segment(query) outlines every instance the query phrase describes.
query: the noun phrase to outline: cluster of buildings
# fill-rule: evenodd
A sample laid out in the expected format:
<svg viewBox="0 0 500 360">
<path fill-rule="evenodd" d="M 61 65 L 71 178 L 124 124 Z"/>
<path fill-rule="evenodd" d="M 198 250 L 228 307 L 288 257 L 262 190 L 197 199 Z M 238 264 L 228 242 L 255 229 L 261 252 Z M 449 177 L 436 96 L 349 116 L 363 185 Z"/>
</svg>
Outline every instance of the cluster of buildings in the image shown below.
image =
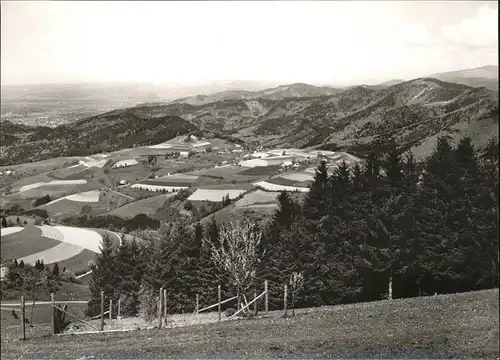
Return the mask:
<svg viewBox="0 0 500 360">
<path fill-rule="evenodd" d="M 339 152 L 312 150 L 306 150 L 290 148 L 288 149 L 275 149 L 263 151 L 256 151 L 250 154 L 246 154 L 239 163 L 240 166 L 251 167 L 277 166 L 298 168 L 302 164 L 324 160 L 330 163 L 340 162 L 344 159 L 348 164 L 353 164 L 360 161 L 361 159 L 347 153 Z"/>
</svg>

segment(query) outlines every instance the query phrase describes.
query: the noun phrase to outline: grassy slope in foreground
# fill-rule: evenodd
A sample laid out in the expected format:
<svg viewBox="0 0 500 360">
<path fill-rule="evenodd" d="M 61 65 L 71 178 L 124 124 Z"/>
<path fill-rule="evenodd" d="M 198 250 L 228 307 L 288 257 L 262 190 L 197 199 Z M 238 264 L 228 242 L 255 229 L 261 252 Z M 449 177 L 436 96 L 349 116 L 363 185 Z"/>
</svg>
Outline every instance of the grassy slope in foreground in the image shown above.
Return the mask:
<svg viewBox="0 0 500 360">
<path fill-rule="evenodd" d="M 147 330 L 122 333 L 74 336 L 47 338 L 42 338 L 40 333 L 29 337 L 38 336 L 22 343 L 22 351 L 26 358 L 75 358 L 84 356 L 98 358 L 276 358 L 433 358 L 497 358 L 499 354 L 498 345 L 498 289 L 486 291 L 416 298 L 299 310 L 296 318 L 283 319 L 280 312 L 268 318 L 262 319 L 234 321 L 161 330 Z M 13 334 L 2 328 L 2 358 L 14 358 L 20 355 L 21 345 Z"/>
</svg>

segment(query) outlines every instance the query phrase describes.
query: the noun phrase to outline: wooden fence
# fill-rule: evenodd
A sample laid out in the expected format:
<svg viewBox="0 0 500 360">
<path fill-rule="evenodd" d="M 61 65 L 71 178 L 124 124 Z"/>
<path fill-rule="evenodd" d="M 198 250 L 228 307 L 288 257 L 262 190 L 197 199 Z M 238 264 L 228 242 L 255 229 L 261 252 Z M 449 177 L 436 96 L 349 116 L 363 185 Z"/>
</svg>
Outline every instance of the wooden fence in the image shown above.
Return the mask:
<svg viewBox="0 0 500 360">
<path fill-rule="evenodd" d="M 89 320 L 95 320 L 100 319 L 100 325 L 98 326 L 88 321 L 79 318 L 69 312 L 67 306 L 71 303 L 82 303 L 85 301 L 66 301 L 63 306 L 56 303 L 54 294 L 51 294 L 51 300 L 52 314 L 51 318 L 52 334 L 60 334 L 68 324 L 67 318 L 75 320 L 95 330 L 95 332 L 104 332 L 104 320 L 107 316 L 111 321 L 114 316 L 117 320 L 121 318 L 121 301 L 118 300 L 116 312 L 113 315 L 113 300 L 109 300 L 109 305 L 105 303 L 105 294 L 101 290 L 100 297 L 100 314 Z M 227 318 L 233 319 L 244 311 L 249 309 L 253 304 L 253 313 L 257 314 L 259 301 L 263 299 L 265 312 L 267 314 L 269 310 L 268 302 L 269 296 L 268 280 L 264 281 L 264 290 L 258 295 L 254 292 L 252 300 L 246 304 L 237 304 L 237 310 Z M 238 299 L 237 295 L 223 300 L 221 296 L 221 285 L 218 285 L 217 290 L 218 299 L 217 303 L 209 305 L 200 309 L 200 297 L 196 293 L 196 300 L 195 313 L 198 314 L 217 307 L 218 317 L 218 321 L 222 321 L 222 305 Z M 159 329 L 167 325 L 167 311 L 168 307 L 167 300 L 167 289 L 161 286 L 158 296 L 158 313 L 157 320 Z M 22 341 L 26 339 L 25 318 L 25 298 L 21 295 L 21 308 L 13 310 L 21 312 Z M 284 293 L 283 302 L 284 315 L 287 316 L 288 312 L 287 300 L 288 294 L 288 288 L 285 284 L 283 289 Z M 42 304 L 48 302 L 38 302 Z M 107 310 L 105 305 L 108 305 Z"/>
</svg>

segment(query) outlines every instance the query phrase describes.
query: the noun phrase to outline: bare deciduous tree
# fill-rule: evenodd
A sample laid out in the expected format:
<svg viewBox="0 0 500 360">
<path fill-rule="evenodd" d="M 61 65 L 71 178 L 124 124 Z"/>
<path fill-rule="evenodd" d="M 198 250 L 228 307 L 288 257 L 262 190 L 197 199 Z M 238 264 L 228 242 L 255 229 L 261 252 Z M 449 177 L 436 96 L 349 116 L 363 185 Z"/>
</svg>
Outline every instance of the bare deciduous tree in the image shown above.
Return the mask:
<svg viewBox="0 0 500 360">
<path fill-rule="evenodd" d="M 59 284 L 51 275 L 51 274 L 47 269 L 39 270 L 31 266 L 27 266 L 21 269 L 17 269 L 18 273 L 22 280 L 22 289 L 27 293 L 31 295 L 32 299 L 32 308 L 30 320 L 31 325 L 33 322 L 33 318 L 35 303 L 37 299 L 37 295 L 45 290 L 47 290 L 54 293 L 57 289 Z"/>
<path fill-rule="evenodd" d="M 238 304 L 241 304 L 241 297 L 243 297 L 245 307 L 248 303 L 245 293 L 252 287 L 256 274 L 256 269 L 259 259 L 259 246 L 262 236 L 262 230 L 254 223 L 247 220 L 243 221 L 236 221 L 222 226 L 219 231 L 218 244 L 209 243 L 211 247 L 211 256 L 215 265 L 224 272 L 231 285 L 235 288 L 237 297 Z M 248 307 L 244 311 L 246 315 L 249 312 Z"/>
</svg>

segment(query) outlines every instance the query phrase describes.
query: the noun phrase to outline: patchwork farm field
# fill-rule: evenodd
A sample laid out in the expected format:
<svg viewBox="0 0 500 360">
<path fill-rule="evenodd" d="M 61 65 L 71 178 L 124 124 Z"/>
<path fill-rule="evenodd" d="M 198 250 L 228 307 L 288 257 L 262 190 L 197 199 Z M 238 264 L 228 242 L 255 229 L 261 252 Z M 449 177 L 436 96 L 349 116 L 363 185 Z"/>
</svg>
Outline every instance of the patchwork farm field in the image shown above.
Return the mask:
<svg viewBox="0 0 500 360">
<path fill-rule="evenodd" d="M 87 192 L 79 193 L 57 199 L 47 204 L 42 205 L 39 208 L 47 211 L 51 216 L 63 216 L 80 214 L 85 205 L 86 206 L 90 207 L 90 214 L 101 214 L 123 205 L 133 200 L 133 199 L 116 191 L 106 190 L 101 191 L 95 190 Z"/>
<path fill-rule="evenodd" d="M 59 261 L 58 264 L 59 268 L 62 270 L 64 267 L 74 273 L 84 271 L 88 269 L 90 261 L 95 261 L 97 253 L 86 249 L 83 249 L 78 255 Z"/>
<path fill-rule="evenodd" d="M 118 168 L 127 167 L 139 164 L 137 160 L 138 159 L 132 158 L 130 159 L 120 160 L 113 164 L 112 168 Z"/>
<path fill-rule="evenodd" d="M 203 186 L 198 187 L 200 188 L 206 189 L 223 190 L 232 190 L 236 189 L 251 190 L 255 188 L 255 186 L 251 183 L 247 182 L 245 183 L 235 183 L 237 184 L 230 183 L 226 183 L 214 184 Z"/>
<path fill-rule="evenodd" d="M 95 259 L 96 254 L 100 252 L 100 247 L 102 239 L 102 234 L 107 233 L 106 230 L 94 230 L 63 226 L 45 226 L 27 226 L 24 228 L 3 228 L 1 239 L 1 251 L 3 259 L 17 259 L 33 265 L 38 260 L 43 260 L 46 265 L 57 263 L 73 271 L 87 270 L 89 261 Z M 119 244 L 119 238 L 115 237 L 114 242 Z"/>
<path fill-rule="evenodd" d="M 165 146 L 154 145 L 150 147 L 140 147 L 122 150 L 117 152 L 120 155 L 124 155 L 132 157 L 150 156 L 151 155 L 159 156 L 163 156 L 171 154 L 175 152 L 188 151 L 192 150 L 192 147 L 178 145 L 172 146 Z"/>
<path fill-rule="evenodd" d="M 280 165 L 273 165 L 269 166 L 259 166 L 251 168 L 247 168 L 240 173 L 238 174 L 240 175 L 255 176 L 269 176 L 274 174 L 280 169 Z"/>
<path fill-rule="evenodd" d="M 297 182 L 301 182 L 314 181 L 314 175 L 306 172 L 287 172 L 282 174 L 278 177 L 285 179 L 291 180 Z"/>
<path fill-rule="evenodd" d="M 10 184 L 11 190 L 12 188 L 12 193 L 18 192 L 22 188 L 25 186 L 28 186 L 32 184 L 44 183 L 48 183 L 54 180 L 56 180 L 55 179 L 49 176 L 48 173 L 44 173 L 33 176 L 24 177 Z"/>
<path fill-rule="evenodd" d="M 21 205 L 24 209 L 30 209 L 34 200 L 48 195 L 53 199 L 57 199 L 78 193 L 97 189 L 101 187 L 102 185 L 92 181 L 89 182 L 83 178 L 78 180 L 53 180 L 50 182 L 42 182 L 23 185 L 20 189 L 21 191 L 6 195 L 2 197 L 3 206 L 17 204 Z"/>
<path fill-rule="evenodd" d="M 110 215 L 117 216 L 123 218 L 131 218 L 138 214 L 143 213 L 150 216 L 154 215 L 157 209 L 161 207 L 169 197 L 173 196 L 176 193 L 169 193 L 151 197 L 146 199 L 138 200 L 127 204 L 117 208 L 103 215 Z"/>
<path fill-rule="evenodd" d="M 1 231 L 0 251 L 2 259 L 16 259 L 46 250 L 54 247 L 60 244 L 60 241 L 42 236 L 42 232 L 38 227 L 32 226 L 27 226 L 24 228 L 15 228 L 21 230 L 14 233 L 9 233 L 11 228 L 2 228 Z"/>
<path fill-rule="evenodd" d="M 283 191 L 294 192 L 296 191 L 301 192 L 308 192 L 310 188 L 306 187 L 289 186 L 285 185 L 277 184 L 268 180 L 264 181 L 260 181 L 252 184 L 254 185 L 262 188 L 267 191 L 274 191 L 279 192 Z"/>
<path fill-rule="evenodd" d="M 243 207 L 256 206 L 266 204 L 278 204 L 277 199 L 278 194 L 274 192 L 268 192 L 257 189 L 257 190 L 247 193 L 243 198 L 239 200 L 235 203 L 236 207 Z"/>
<path fill-rule="evenodd" d="M 64 215 L 77 214 L 81 212 L 82 208 L 86 205 L 90 206 L 95 205 L 99 202 L 100 195 L 100 191 L 96 190 L 92 191 L 79 193 L 59 198 L 48 203 L 40 206 L 37 208 L 45 210 L 51 215 L 58 215 L 62 214 Z"/>
<path fill-rule="evenodd" d="M 234 165 L 224 165 L 220 166 L 216 166 L 212 168 L 199 170 L 190 172 L 190 174 L 202 176 L 211 176 L 223 178 L 227 178 L 241 173 L 243 171 L 250 168 Z"/>
<path fill-rule="evenodd" d="M 157 178 L 159 179 L 149 179 L 140 181 L 140 184 L 149 185 L 165 186 L 172 187 L 188 187 L 194 184 L 197 179 L 192 180 L 188 179 L 184 180 L 179 178 L 175 179 Z"/>
<path fill-rule="evenodd" d="M 234 204 L 229 205 L 214 213 L 200 220 L 200 224 L 205 225 L 211 222 L 213 216 L 218 224 L 228 223 L 232 221 L 246 219 L 266 223 L 271 220 L 274 213 L 278 206 L 278 204 L 267 203 L 269 204 L 258 204 L 251 206 L 237 206 Z"/>
<path fill-rule="evenodd" d="M 250 182 L 255 181 L 267 177 L 269 172 L 268 170 L 256 171 L 251 171 L 247 172 L 247 170 L 253 170 L 254 168 L 243 167 L 235 165 L 222 166 L 206 169 L 190 172 L 190 174 L 195 174 L 200 176 L 200 180 L 205 179 L 213 179 L 221 183 L 236 183 L 241 184 L 246 182 Z M 204 185 L 208 183 L 206 182 L 202 184 L 199 180 L 196 185 Z M 264 171 L 265 175 L 261 175 Z"/>
<path fill-rule="evenodd" d="M 306 188 L 311 185 L 312 181 L 308 180 L 304 181 L 299 181 L 292 179 L 279 175 L 270 179 L 266 179 L 265 182 L 278 185 L 288 186 L 293 187 Z"/>
<path fill-rule="evenodd" d="M 283 311 L 271 311 L 268 317 L 245 320 L 226 321 L 181 327 L 106 334 L 92 334 L 80 336 L 65 336 L 64 341 L 59 337 L 44 337 L 50 330 L 50 326 L 41 331 L 28 333 L 29 339 L 21 344 L 24 358 L 167 358 L 197 359 L 202 358 L 235 359 L 268 359 L 285 358 L 308 359 L 331 358 L 397 358 L 401 359 L 432 358 L 481 358 L 494 359 L 499 357 L 498 325 L 498 289 L 484 291 L 355 304 L 322 307 L 297 310 L 297 317 L 283 318 Z M 3 359 L 19 358 L 19 326 L 6 326 L 2 324 L 1 355 Z"/>
<path fill-rule="evenodd" d="M 0 171 L 4 172 L 7 170 L 11 170 L 15 172 L 17 176 L 31 176 L 36 175 L 33 173 L 45 173 L 59 168 L 68 167 L 78 163 L 78 159 L 71 157 L 58 157 L 60 158 L 55 158 L 33 162 L 25 163 L 14 165 L 4 166 L 0 166 Z"/>
<path fill-rule="evenodd" d="M 248 190 L 242 189 L 198 189 L 188 197 L 188 200 L 193 201 L 204 201 L 219 202 L 223 200 L 225 196 L 229 196 L 229 199 L 234 199 L 245 193 Z"/>
</svg>

